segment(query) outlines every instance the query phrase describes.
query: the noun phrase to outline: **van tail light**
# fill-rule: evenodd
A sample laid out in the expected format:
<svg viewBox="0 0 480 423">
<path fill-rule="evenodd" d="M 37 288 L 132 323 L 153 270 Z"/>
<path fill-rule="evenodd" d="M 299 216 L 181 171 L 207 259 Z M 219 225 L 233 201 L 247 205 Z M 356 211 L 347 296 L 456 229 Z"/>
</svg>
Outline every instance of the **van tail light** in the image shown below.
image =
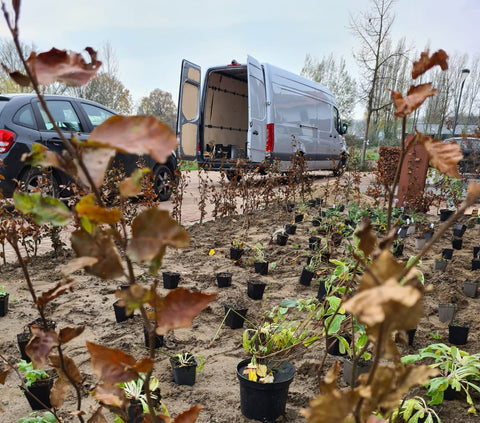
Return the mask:
<svg viewBox="0 0 480 423">
<path fill-rule="evenodd" d="M 273 152 L 274 148 L 274 124 L 267 124 L 267 137 L 266 148 L 266 152 Z"/>
<path fill-rule="evenodd" d="M 0 154 L 2 154 L 8 152 L 15 140 L 15 134 L 12 132 L 5 130 L 0 130 Z"/>
</svg>

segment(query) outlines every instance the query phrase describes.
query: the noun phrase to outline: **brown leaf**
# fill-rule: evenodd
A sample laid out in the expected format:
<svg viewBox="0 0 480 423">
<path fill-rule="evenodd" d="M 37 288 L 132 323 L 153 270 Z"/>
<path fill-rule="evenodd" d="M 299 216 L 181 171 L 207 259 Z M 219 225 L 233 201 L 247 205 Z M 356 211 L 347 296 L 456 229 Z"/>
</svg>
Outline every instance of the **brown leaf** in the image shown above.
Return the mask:
<svg viewBox="0 0 480 423">
<path fill-rule="evenodd" d="M 84 267 L 87 272 L 103 279 L 114 279 L 123 276 L 124 274 L 120 256 L 111 236 L 108 232 L 99 229 L 90 234 L 83 230 L 78 230 L 72 233 L 71 238 L 72 247 L 76 254 L 81 257 L 95 257 L 98 261 L 93 266 Z"/>
<path fill-rule="evenodd" d="M 31 84 L 30 78 L 22 73 L 18 71 L 12 71 L 8 69 L 5 65 L 2 65 L 6 73 L 8 73 L 14 82 L 23 87 L 29 87 Z"/>
<path fill-rule="evenodd" d="M 105 383 L 97 386 L 94 392 L 94 397 L 100 402 L 104 404 L 120 408 L 125 409 L 127 403 L 123 389 L 118 386 L 114 384 Z"/>
<path fill-rule="evenodd" d="M 103 416 L 102 411 L 102 407 L 99 407 L 87 422 L 88 423 L 108 423 L 105 417 Z"/>
<path fill-rule="evenodd" d="M 99 224 L 113 224 L 118 223 L 121 217 L 121 213 L 119 209 L 115 208 L 109 209 L 99 206 L 94 203 L 94 198 L 93 194 L 91 194 L 81 198 L 81 200 L 77 203 L 76 208 L 77 211 L 80 216 L 86 216 L 92 223 Z"/>
<path fill-rule="evenodd" d="M 426 52 L 422 52 L 419 61 L 414 62 L 412 70 L 412 78 L 415 79 L 436 65 L 440 66 L 442 70 L 448 69 L 448 64 L 447 62 L 448 56 L 444 50 L 442 48 L 436 52 L 430 57 L 428 56 L 429 52 L 428 49 Z"/>
<path fill-rule="evenodd" d="M 59 343 L 64 344 L 75 338 L 80 335 L 84 331 L 85 327 L 83 326 L 78 326 L 76 327 L 69 327 L 63 328 L 60 330 L 59 337 Z"/>
<path fill-rule="evenodd" d="M 63 357 L 63 366 L 64 370 L 62 370 L 62 366 L 59 355 L 50 355 L 49 357 L 51 366 L 54 367 L 59 375 L 65 375 L 66 372 L 70 378 L 76 383 L 79 383 L 82 379 L 81 373 L 72 358 L 64 354 Z"/>
<path fill-rule="evenodd" d="M 196 422 L 197 419 L 200 412 L 204 407 L 200 405 L 193 405 L 189 410 L 185 411 L 180 414 L 174 419 L 174 423 L 192 423 Z"/>
<path fill-rule="evenodd" d="M 392 91 L 391 97 L 395 106 L 396 110 L 395 117 L 405 117 L 421 106 L 426 99 L 431 96 L 436 95 L 438 91 L 436 89 L 432 89 L 432 83 L 427 83 L 416 86 L 411 86 L 405 98 L 402 97 L 401 93 L 396 91 Z"/>
<path fill-rule="evenodd" d="M 105 173 L 112 159 L 115 155 L 115 150 L 112 148 L 101 148 L 97 147 L 91 148 L 84 141 L 81 145 L 82 149 L 82 158 L 94 183 L 95 187 L 100 188 L 103 184 L 105 180 Z M 90 186 L 87 178 L 81 169 L 79 169 L 78 174 L 80 179 L 85 186 Z"/>
<path fill-rule="evenodd" d="M 64 170 L 66 164 L 62 157 L 58 154 L 48 149 L 42 144 L 34 143 L 32 146 L 32 151 L 28 153 L 24 153 L 20 159 L 27 164 L 32 167 L 37 167 L 39 166 L 45 168 L 51 167 L 55 167 Z"/>
<path fill-rule="evenodd" d="M 450 143 L 444 142 L 427 135 L 417 132 L 414 137 L 412 143 L 422 144 L 428 152 L 430 162 L 436 169 L 450 177 L 460 178 L 458 170 L 458 162 L 463 159 L 463 154 L 459 145 L 455 142 Z"/>
<path fill-rule="evenodd" d="M 157 322 L 156 333 L 159 335 L 165 335 L 168 331 L 173 329 L 190 327 L 194 318 L 212 301 L 216 298 L 217 293 L 207 294 L 199 292 L 193 292 L 183 288 L 177 288 L 169 293 L 166 297 L 160 297 L 157 293 L 153 292 L 149 300 L 149 304 L 156 309 L 156 316 Z M 155 319 L 155 313 L 151 313 L 151 317 Z"/>
<path fill-rule="evenodd" d="M 170 155 L 177 147 L 177 141 L 175 135 L 166 124 L 162 123 L 154 116 L 112 116 L 94 129 L 89 138 L 89 145 L 95 144 L 99 146 L 113 148 L 120 152 L 140 155 L 144 154 L 148 154 L 154 158 L 157 162 L 164 163 Z"/>
<path fill-rule="evenodd" d="M 344 303 L 345 310 L 354 314 L 360 322 L 370 327 L 386 322 L 388 320 L 390 330 L 401 329 L 406 330 L 416 326 L 423 313 L 422 294 L 419 290 L 412 286 L 401 286 L 393 277 L 381 285 L 370 289 L 363 290 L 355 295 Z"/>
<path fill-rule="evenodd" d="M 71 260 L 65 265 L 61 266 L 60 271 L 63 276 L 69 276 L 77 271 L 82 269 L 87 266 L 91 266 L 98 262 L 98 259 L 95 257 L 78 257 Z"/>
<path fill-rule="evenodd" d="M 72 291 L 72 288 L 75 282 L 72 280 L 67 282 L 63 281 L 59 283 L 53 288 L 47 291 L 42 293 L 36 300 L 36 304 L 41 307 L 45 306 L 46 304 L 62 295 L 68 290 Z"/>
<path fill-rule="evenodd" d="M 150 208 L 140 213 L 132 222 L 132 238 L 128 246 L 127 251 L 128 256 L 134 261 L 139 262 L 151 262 L 150 270 L 153 275 L 157 273 L 167 245 L 179 248 L 188 247 L 190 239 L 185 229 L 169 216 L 169 212 L 165 210 L 160 210 L 156 208 Z"/>
<path fill-rule="evenodd" d="M 396 260 L 393 256 L 391 252 L 387 250 L 383 250 L 372 262 L 368 268 L 363 274 L 360 284 L 359 291 L 375 287 L 384 283 L 389 279 L 399 277 L 403 271 L 404 265 Z"/>
<path fill-rule="evenodd" d="M 118 306 L 126 307 L 126 314 L 131 315 L 135 309 L 138 309 L 150 299 L 151 291 L 144 288 L 137 284 L 132 284 L 134 285 L 130 285 L 129 289 L 117 290 L 115 293 L 116 297 L 120 298 Z"/>
<path fill-rule="evenodd" d="M 2 372 L 0 375 L 0 384 L 3 385 L 5 384 L 6 378 L 7 377 L 9 372 L 12 369 L 9 367 L 3 371 Z"/>
<path fill-rule="evenodd" d="M 140 194 L 142 190 L 142 184 L 141 184 L 143 177 L 146 173 L 150 172 L 150 169 L 146 168 L 141 169 L 137 169 L 132 173 L 130 177 L 127 178 L 120 182 L 119 187 L 120 192 L 123 197 L 132 197 L 136 196 Z"/>
<path fill-rule="evenodd" d="M 56 82 L 61 82 L 71 86 L 80 86 L 86 84 L 90 79 L 94 77 L 102 63 L 96 59 L 96 53 L 92 48 L 88 47 L 84 50 L 90 55 L 90 63 L 85 61 L 81 54 L 64 50 L 59 50 L 53 47 L 50 51 L 38 54 L 32 52 L 27 60 L 27 63 L 33 75 L 39 84 L 47 85 Z"/>
<path fill-rule="evenodd" d="M 39 368 L 44 367 L 47 362 L 47 358 L 53 348 L 59 345 L 58 337 L 55 331 L 51 329 L 45 331 L 35 324 L 31 328 L 32 337 L 25 349 L 26 354 L 31 358 L 34 368 Z"/>
<path fill-rule="evenodd" d="M 65 399 L 71 387 L 70 383 L 65 375 L 62 372 L 57 379 L 56 379 L 50 392 L 50 401 L 52 406 L 56 408 L 60 408 L 62 406 Z"/>
<path fill-rule="evenodd" d="M 469 205 L 473 205 L 479 201 L 480 197 L 480 183 L 476 183 L 472 181 L 471 181 L 469 185 L 467 194 L 466 199 L 467 204 Z"/>
<path fill-rule="evenodd" d="M 371 222 L 367 219 L 361 221 L 355 234 L 359 239 L 359 249 L 364 252 L 365 257 L 369 257 L 376 247 L 377 238 L 374 232 L 373 233 Z"/>
<path fill-rule="evenodd" d="M 137 363 L 134 357 L 118 349 L 112 349 L 87 341 L 86 340 L 87 348 L 91 356 L 92 365 L 95 375 L 101 380 L 107 383 L 115 383 L 126 382 L 138 378 L 138 373 L 135 369 L 137 365 L 142 368 L 148 367 L 147 361 L 144 359 Z"/>
</svg>

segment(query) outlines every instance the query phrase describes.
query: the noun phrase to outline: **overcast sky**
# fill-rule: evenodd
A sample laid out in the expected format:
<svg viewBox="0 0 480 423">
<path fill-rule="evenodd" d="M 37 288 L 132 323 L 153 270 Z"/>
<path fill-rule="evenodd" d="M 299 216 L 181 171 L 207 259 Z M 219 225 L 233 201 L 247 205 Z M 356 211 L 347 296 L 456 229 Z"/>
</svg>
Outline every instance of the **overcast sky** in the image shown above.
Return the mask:
<svg viewBox="0 0 480 423">
<path fill-rule="evenodd" d="M 203 0 L 23 0 L 20 21 L 21 39 L 28 43 L 34 42 L 40 52 L 54 47 L 79 51 L 88 46 L 98 49 L 108 41 L 113 48 L 119 61 L 120 78 L 137 101 L 156 87 L 172 93 L 175 102 L 178 96 L 179 72 L 183 57 L 198 64 L 205 70 L 210 66 L 226 64 L 233 59 L 244 63 L 248 53 L 262 62 L 270 63 L 296 73 L 300 73 L 307 53 L 319 59 L 332 53 L 345 57 L 353 75 L 357 76 L 357 69 L 351 54 L 358 46 L 358 42 L 349 31 L 349 19 L 370 6 L 370 0 Z M 393 40 L 404 37 L 420 51 L 429 42 L 432 51 L 442 48 L 449 53 L 456 51 L 471 54 L 480 54 L 480 0 L 398 0 L 395 7 L 396 18 L 393 29 Z M 0 24 L 0 36 L 8 36 L 5 24 Z"/>
</svg>

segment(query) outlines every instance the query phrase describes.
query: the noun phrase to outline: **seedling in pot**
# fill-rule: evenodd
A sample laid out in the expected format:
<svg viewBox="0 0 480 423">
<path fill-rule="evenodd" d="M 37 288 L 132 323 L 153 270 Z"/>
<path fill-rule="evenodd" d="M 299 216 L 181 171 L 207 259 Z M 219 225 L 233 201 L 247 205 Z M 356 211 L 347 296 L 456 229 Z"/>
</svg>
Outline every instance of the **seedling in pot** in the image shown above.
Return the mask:
<svg viewBox="0 0 480 423">
<path fill-rule="evenodd" d="M 34 369 L 32 363 L 24 360 L 20 360 L 17 364 L 17 369 L 21 372 L 23 372 L 26 380 L 25 385 L 26 387 L 30 387 L 33 384 L 40 381 L 49 379 L 50 378 L 49 374 L 44 371 L 46 370 L 40 369 Z"/>
<path fill-rule="evenodd" d="M 58 421 L 54 414 L 50 412 L 46 411 L 48 412 L 43 412 L 41 415 L 37 412 L 33 412 L 28 415 L 28 417 L 23 417 L 19 419 L 18 418 L 18 423 L 54 423 Z"/>
</svg>

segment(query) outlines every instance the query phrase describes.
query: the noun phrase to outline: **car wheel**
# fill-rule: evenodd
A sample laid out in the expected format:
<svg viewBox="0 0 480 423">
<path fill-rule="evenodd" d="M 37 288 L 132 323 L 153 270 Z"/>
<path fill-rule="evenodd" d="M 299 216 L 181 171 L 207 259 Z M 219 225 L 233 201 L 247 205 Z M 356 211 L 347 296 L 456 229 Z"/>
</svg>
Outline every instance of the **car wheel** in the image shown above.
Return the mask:
<svg viewBox="0 0 480 423">
<path fill-rule="evenodd" d="M 48 169 L 28 168 L 22 175 L 20 178 L 20 187 L 21 191 L 26 192 L 41 192 L 45 196 L 49 196 L 57 198 L 59 193 L 59 189 L 58 184 L 55 178 L 52 174 L 52 171 Z"/>
<path fill-rule="evenodd" d="M 162 164 L 155 167 L 153 174 L 154 178 L 154 189 L 157 195 L 159 201 L 166 201 L 170 198 L 172 190 L 173 174 L 172 170 L 166 165 Z"/>
</svg>

